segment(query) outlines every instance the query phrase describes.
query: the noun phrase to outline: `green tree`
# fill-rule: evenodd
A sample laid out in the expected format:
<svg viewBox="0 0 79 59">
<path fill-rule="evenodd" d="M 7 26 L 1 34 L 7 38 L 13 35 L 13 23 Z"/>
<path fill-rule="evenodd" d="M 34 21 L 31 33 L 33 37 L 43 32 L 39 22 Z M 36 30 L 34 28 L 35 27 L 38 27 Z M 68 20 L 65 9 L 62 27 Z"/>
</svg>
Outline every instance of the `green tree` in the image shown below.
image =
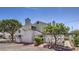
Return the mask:
<svg viewBox="0 0 79 59">
<path fill-rule="evenodd" d="M 79 30 L 74 30 L 70 32 L 75 35 L 72 37 L 74 38 L 73 43 L 74 41 L 74 46 L 78 46 L 79 48 Z"/>
<path fill-rule="evenodd" d="M 79 30 L 73 30 L 75 31 L 71 31 L 71 33 L 75 34 L 75 37 L 79 36 Z"/>
<path fill-rule="evenodd" d="M 73 38 L 76 39 L 74 41 L 74 45 L 78 47 L 79 47 L 79 36 Z"/>
<path fill-rule="evenodd" d="M 57 42 L 57 37 L 55 36 L 59 35 L 63 34 L 63 35 L 68 33 L 69 29 L 70 28 L 66 26 L 62 23 L 55 23 L 53 24 L 49 24 L 45 29 L 45 33 L 48 34 L 53 35 L 55 39 L 55 46 Z"/>
<path fill-rule="evenodd" d="M 1 28 L 0 26 L 2 32 L 6 32 L 10 33 L 11 37 L 11 40 L 13 43 L 14 39 L 13 41 L 14 33 L 21 27 L 23 26 L 21 24 L 18 20 L 14 19 L 4 19 L 6 20 L 2 20 L 0 24 Z"/>
</svg>

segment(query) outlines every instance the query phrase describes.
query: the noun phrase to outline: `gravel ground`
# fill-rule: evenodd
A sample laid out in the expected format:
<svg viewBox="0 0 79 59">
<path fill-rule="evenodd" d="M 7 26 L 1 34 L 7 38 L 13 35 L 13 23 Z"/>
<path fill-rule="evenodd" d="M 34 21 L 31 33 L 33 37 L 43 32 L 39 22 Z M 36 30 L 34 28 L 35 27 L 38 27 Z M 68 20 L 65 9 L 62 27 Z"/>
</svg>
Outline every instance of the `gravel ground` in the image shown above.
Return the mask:
<svg viewBox="0 0 79 59">
<path fill-rule="evenodd" d="M 20 44 L 10 43 L 0 43 L 0 51 L 53 51 L 53 49 L 49 49 L 41 47 L 34 47 L 34 45 L 33 44 L 27 45 Z"/>
</svg>

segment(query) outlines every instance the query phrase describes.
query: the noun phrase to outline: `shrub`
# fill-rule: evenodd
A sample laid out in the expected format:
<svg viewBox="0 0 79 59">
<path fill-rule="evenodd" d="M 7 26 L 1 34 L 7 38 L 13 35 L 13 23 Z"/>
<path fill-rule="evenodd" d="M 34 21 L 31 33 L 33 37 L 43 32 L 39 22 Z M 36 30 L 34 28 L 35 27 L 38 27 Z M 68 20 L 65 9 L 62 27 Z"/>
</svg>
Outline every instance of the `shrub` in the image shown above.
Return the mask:
<svg viewBox="0 0 79 59">
<path fill-rule="evenodd" d="M 69 40 L 69 38 L 67 37 L 65 37 L 64 40 Z"/>
<path fill-rule="evenodd" d="M 79 45 L 79 36 L 77 36 L 78 37 L 75 37 L 74 43 L 76 44 L 74 45 L 78 47 Z"/>
<path fill-rule="evenodd" d="M 37 45 L 43 44 L 44 40 L 43 42 L 43 37 L 41 36 L 35 36 L 34 40 L 35 40 L 36 43 L 34 44 Z"/>
</svg>

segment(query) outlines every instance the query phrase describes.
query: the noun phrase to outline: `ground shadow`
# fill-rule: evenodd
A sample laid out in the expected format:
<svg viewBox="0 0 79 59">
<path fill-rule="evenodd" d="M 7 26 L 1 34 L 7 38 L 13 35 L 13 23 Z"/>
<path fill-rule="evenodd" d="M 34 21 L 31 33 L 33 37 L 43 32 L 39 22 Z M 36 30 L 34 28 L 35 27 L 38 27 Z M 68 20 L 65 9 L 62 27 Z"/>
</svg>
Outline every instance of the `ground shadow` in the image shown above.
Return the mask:
<svg viewBox="0 0 79 59">
<path fill-rule="evenodd" d="M 13 43 L 10 41 L 0 41 L 0 43 Z"/>
<path fill-rule="evenodd" d="M 67 46 L 57 45 L 51 45 L 53 46 L 48 45 L 44 45 L 44 48 L 53 49 L 57 51 L 73 51 L 74 49 L 75 48 L 71 48 Z"/>
</svg>

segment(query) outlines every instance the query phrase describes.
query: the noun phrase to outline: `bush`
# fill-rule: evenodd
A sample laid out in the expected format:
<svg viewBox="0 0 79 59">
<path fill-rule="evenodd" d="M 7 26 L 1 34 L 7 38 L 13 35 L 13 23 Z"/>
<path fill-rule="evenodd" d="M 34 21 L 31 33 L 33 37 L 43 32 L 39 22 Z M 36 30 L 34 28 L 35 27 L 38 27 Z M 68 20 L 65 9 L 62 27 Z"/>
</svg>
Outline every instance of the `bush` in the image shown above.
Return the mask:
<svg viewBox="0 0 79 59">
<path fill-rule="evenodd" d="M 37 36 L 43 38 L 43 35 L 39 35 Z"/>
<path fill-rule="evenodd" d="M 35 40 L 35 45 L 39 45 L 44 43 L 43 38 L 42 36 L 37 36 L 33 39 Z"/>
<path fill-rule="evenodd" d="M 69 38 L 67 37 L 65 37 L 64 40 L 69 40 Z"/>
<path fill-rule="evenodd" d="M 79 45 L 79 36 L 77 36 L 78 37 L 75 37 L 74 43 L 76 44 L 74 45 L 78 47 Z"/>
</svg>

